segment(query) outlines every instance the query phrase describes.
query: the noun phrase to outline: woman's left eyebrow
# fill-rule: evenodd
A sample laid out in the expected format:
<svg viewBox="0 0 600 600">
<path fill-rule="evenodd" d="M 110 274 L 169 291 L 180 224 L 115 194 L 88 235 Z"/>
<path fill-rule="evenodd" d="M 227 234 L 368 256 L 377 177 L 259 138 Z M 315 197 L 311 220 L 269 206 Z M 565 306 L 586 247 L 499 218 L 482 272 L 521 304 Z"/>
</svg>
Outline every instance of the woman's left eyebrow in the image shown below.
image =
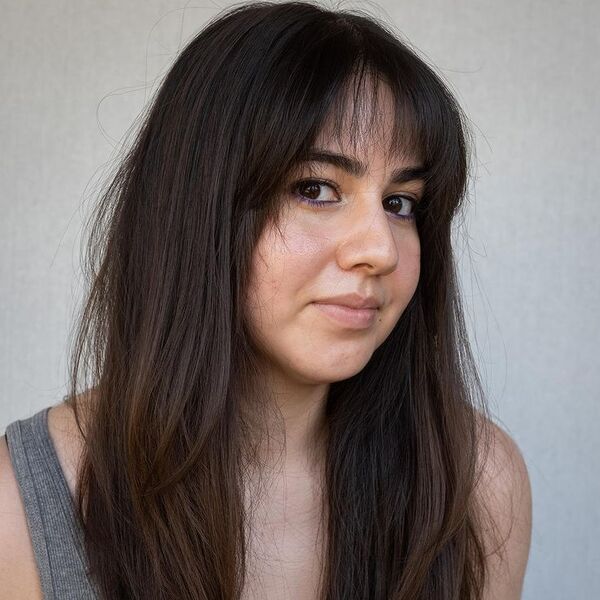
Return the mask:
<svg viewBox="0 0 600 600">
<path fill-rule="evenodd" d="M 367 166 L 356 158 L 324 150 L 312 149 L 306 156 L 302 162 L 321 162 L 329 164 L 341 169 L 356 177 L 363 176 L 367 171 Z M 421 166 L 415 166 L 413 167 L 402 167 L 393 171 L 390 179 L 391 183 L 399 184 L 415 180 L 419 180 L 426 181 L 428 170 Z"/>
</svg>

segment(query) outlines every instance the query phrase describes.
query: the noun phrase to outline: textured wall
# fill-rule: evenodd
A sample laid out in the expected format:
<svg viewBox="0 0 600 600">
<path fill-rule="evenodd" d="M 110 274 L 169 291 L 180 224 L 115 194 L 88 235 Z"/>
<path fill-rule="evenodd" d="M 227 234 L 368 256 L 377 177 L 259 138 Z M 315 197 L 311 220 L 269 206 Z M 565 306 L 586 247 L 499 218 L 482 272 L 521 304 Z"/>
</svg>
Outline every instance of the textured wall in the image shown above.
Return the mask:
<svg viewBox="0 0 600 600">
<path fill-rule="evenodd" d="M 517 441 L 528 463 L 533 490 L 534 514 L 532 549 L 523 598 L 552 600 L 600 598 L 600 485 L 595 457 L 600 457 L 599 411 L 600 250 L 599 157 L 600 87 L 600 4 L 593 0 L 573 2 L 504 0 L 383 0 L 377 4 L 346 1 L 344 7 L 362 6 L 389 19 L 446 76 L 471 120 L 477 143 L 471 205 L 456 235 L 469 322 L 493 412 Z M 94 199 L 94 188 L 114 150 L 153 90 L 153 80 L 167 69 L 181 45 L 226 2 L 183 8 L 183 3 L 152 0 L 19 2 L 2 1 L 0 83 L 1 185 L 0 256 L 0 432 L 11 421 L 59 400 L 65 391 L 66 352 L 73 313 L 80 298 L 79 250 L 81 221 Z"/>
</svg>

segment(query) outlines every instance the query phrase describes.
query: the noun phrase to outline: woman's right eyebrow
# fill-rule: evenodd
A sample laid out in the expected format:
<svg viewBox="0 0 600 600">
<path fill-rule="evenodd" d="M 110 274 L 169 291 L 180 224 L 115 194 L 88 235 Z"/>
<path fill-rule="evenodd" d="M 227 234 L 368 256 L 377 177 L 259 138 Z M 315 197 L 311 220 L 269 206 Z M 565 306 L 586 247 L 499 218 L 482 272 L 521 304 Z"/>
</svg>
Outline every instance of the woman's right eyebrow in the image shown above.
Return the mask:
<svg viewBox="0 0 600 600">
<path fill-rule="evenodd" d="M 356 158 L 333 152 L 326 150 L 312 149 L 301 162 L 320 162 L 330 164 L 335 167 L 345 171 L 355 177 L 360 177 L 367 173 L 367 166 Z M 410 167 L 401 167 L 393 171 L 390 180 L 391 183 L 399 184 L 415 180 L 427 180 L 428 170 L 420 166 L 412 166 Z"/>
</svg>

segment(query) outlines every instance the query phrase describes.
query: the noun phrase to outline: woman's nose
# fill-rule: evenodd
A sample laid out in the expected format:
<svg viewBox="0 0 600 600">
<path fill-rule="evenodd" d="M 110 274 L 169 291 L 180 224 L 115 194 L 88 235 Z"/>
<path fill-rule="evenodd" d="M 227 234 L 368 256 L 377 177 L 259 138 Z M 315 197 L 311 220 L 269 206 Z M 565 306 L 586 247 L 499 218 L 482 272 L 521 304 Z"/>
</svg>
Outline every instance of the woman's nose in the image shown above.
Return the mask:
<svg viewBox="0 0 600 600">
<path fill-rule="evenodd" d="M 379 196 L 375 199 L 364 197 L 356 202 L 361 205 L 349 215 L 349 221 L 344 228 L 344 234 L 340 237 L 336 254 L 338 263 L 344 270 L 350 270 L 359 267 L 365 267 L 374 274 L 384 275 L 393 271 L 396 267 L 398 260 L 398 252 L 396 235 L 393 224 L 389 222 L 392 217 L 385 212 Z"/>
</svg>

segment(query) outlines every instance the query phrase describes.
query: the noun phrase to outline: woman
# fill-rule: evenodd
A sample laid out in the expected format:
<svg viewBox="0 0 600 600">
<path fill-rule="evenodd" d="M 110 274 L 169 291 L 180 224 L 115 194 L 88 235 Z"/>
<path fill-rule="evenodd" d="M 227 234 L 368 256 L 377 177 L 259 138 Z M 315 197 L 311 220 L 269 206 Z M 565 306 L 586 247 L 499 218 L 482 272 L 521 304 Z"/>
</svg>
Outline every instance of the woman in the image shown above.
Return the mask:
<svg viewBox="0 0 600 600">
<path fill-rule="evenodd" d="M 88 248 L 92 283 L 73 351 L 70 390 L 65 402 L 9 426 L 2 450 L 2 511 L 17 514 L 15 522 L 3 522 L 1 586 L 10 597 L 88 598 L 449 599 L 520 597 L 530 537 L 530 492 L 526 468 L 515 442 L 489 420 L 466 338 L 451 246 L 451 225 L 466 192 L 468 159 L 465 119 L 441 78 L 387 28 L 364 14 L 324 9 L 310 3 L 242 4 L 218 16 L 188 44 L 166 76 L 132 146 L 99 203 Z M 81 385 L 81 364 L 88 366 L 92 385 Z"/>
</svg>

